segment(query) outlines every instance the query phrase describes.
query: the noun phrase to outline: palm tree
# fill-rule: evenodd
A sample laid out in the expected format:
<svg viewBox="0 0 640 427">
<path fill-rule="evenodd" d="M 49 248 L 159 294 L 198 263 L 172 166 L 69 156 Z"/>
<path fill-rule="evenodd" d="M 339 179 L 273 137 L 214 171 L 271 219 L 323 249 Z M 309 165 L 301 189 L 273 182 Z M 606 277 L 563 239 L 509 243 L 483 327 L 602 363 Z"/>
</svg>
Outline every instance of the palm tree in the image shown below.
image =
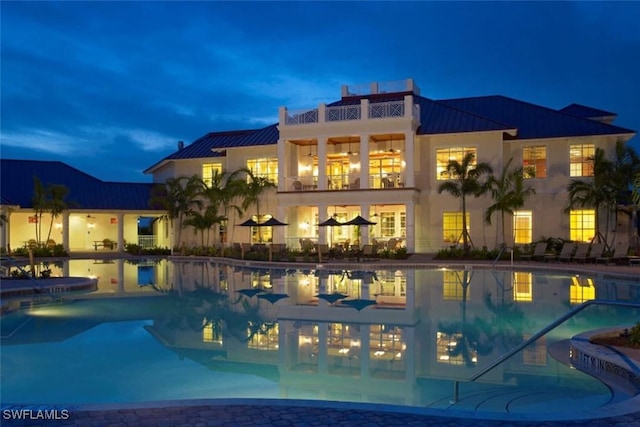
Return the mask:
<svg viewBox="0 0 640 427">
<path fill-rule="evenodd" d="M 610 182 L 614 187 L 617 194 L 617 201 L 614 207 L 616 214 L 621 211 L 627 213 L 631 222 L 637 213 L 637 208 L 640 203 L 634 199 L 634 180 L 640 178 L 640 158 L 632 146 L 626 144 L 622 141 L 617 141 L 615 149 L 615 158 L 612 164 L 611 177 Z"/>
<path fill-rule="evenodd" d="M 602 208 L 606 209 L 606 225 L 604 240 L 606 244 L 610 219 L 610 213 L 616 206 L 618 192 L 612 180 L 614 167 L 612 162 L 606 159 L 604 149 L 596 148 L 594 156 L 590 158 L 593 164 L 593 177 L 588 180 L 572 180 L 568 186 L 569 200 L 569 205 L 567 211 L 571 210 L 577 207 L 589 207 L 594 209 L 596 214 L 596 237 L 601 238 L 602 234 L 599 229 L 598 213 Z"/>
<path fill-rule="evenodd" d="M 201 180 L 196 174 L 190 177 L 182 176 L 174 178 L 170 178 L 162 185 L 153 186 L 151 193 L 151 197 L 149 203 L 151 207 L 164 209 L 166 213 L 165 217 L 169 220 L 172 233 L 172 239 L 171 246 L 173 251 L 175 244 L 173 241 L 173 235 L 174 221 L 177 220 L 179 225 L 177 239 L 177 243 L 181 245 L 181 231 L 184 226 L 183 222 L 186 215 L 195 207 L 200 207 L 203 202 L 197 198 L 201 188 Z"/>
<path fill-rule="evenodd" d="M 56 184 L 47 186 L 48 201 L 47 202 L 47 210 L 50 214 L 50 222 L 46 242 L 50 240 L 54 221 L 63 211 L 67 209 L 67 204 L 64 200 L 69 192 L 69 188 L 63 185 Z"/>
<path fill-rule="evenodd" d="M 47 200 L 46 191 L 45 187 L 37 176 L 33 176 L 34 186 L 34 191 L 32 197 L 32 205 L 34 210 L 35 216 L 35 239 L 38 244 L 42 243 L 41 242 L 42 217 L 46 208 Z"/>
<path fill-rule="evenodd" d="M 524 171 L 522 167 L 511 170 L 508 170 L 514 158 L 511 158 L 504 167 L 500 176 L 496 177 L 492 175 L 488 179 L 487 184 L 491 193 L 494 203 L 488 207 L 485 213 L 485 222 L 490 226 L 492 215 L 496 212 L 500 212 L 501 216 L 502 240 L 501 245 L 506 247 L 505 218 L 506 213 L 513 215 L 514 211 L 524 206 L 525 200 L 531 195 L 536 194 L 535 189 L 529 186 L 525 188 L 524 183 Z M 497 231 L 496 233 L 496 244 L 497 242 Z M 531 176 L 530 172 L 527 176 Z"/>
<path fill-rule="evenodd" d="M 450 160 L 447 166 L 447 171 L 453 179 L 440 184 L 438 188 L 438 193 L 447 192 L 454 196 L 461 199 L 462 209 L 462 234 L 464 251 L 469 252 L 470 248 L 469 244 L 470 238 L 467 227 L 466 218 L 466 197 L 470 195 L 477 197 L 483 194 L 487 190 L 486 183 L 480 182 L 480 177 L 484 174 L 492 174 L 492 169 L 489 164 L 484 162 L 474 165 L 475 154 L 469 151 L 464 157 L 461 163 L 456 160 Z"/>
<path fill-rule="evenodd" d="M 239 193 L 240 186 L 237 179 L 233 179 L 234 174 L 222 173 L 214 172 L 211 179 L 211 185 L 203 185 L 202 196 L 208 204 L 204 215 L 212 219 L 212 226 L 217 224 L 220 228 L 226 221 L 228 223 L 229 211 L 233 209 L 240 214 L 242 212 L 241 208 L 233 204 L 232 201 Z M 214 243 L 220 234 L 218 231 L 214 237 Z"/>
<path fill-rule="evenodd" d="M 277 186 L 266 177 L 254 175 L 250 169 L 246 168 L 243 168 L 236 172 L 240 172 L 246 174 L 247 180 L 241 182 L 245 183 L 239 187 L 242 200 L 242 209 L 246 211 L 250 206 L 255 205 L 256 207 L 256 214 L 259 222 L 261 218 L 260 211 L 260 200 L 264 192 L 272 188 L 277 188 Z M 260 231 L 260 228 L 258 228 L 259 238 L 260 242 L 262 238 Z"/>
</svg>

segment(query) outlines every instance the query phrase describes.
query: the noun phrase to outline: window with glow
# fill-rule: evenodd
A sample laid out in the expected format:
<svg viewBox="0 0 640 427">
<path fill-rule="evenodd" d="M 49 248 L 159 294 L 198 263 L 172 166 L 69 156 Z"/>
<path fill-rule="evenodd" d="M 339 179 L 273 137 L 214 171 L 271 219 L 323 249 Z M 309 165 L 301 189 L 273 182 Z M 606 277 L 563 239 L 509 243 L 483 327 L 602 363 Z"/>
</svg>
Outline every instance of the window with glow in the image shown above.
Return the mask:
<svg viewBox="0 0 640 427">
<path fill-rule="evenodd" d="M 570 304 L 581 304 L 587 301 L 596 299 L 596 289 L 593 282 L 593 278 L 582 278 L 578 276 L 574 276 L 571 278 L 570 293 Z"/>
<path fill-rule="evenodd" d="M 468 153 L 474 153 L 474 159 L 470 166 L 474 168 L 476 164 L 477 152 L 476 148 L 470 147 L 449 147 L 451 148 L 436 149 L 436 175 L 437 180 L 445 180 L 457 178 L 457 177 L 447 171 L 449 161 L 454 160 L 461 163 L 464 157 Z"/>
<path fill-rule="evenodd" d="M 465 363 L 463 355 L 465 349 L 461 348 L 459 344 L 464 338 L 461 333 L 448 334 L 441 332 L 436 332 L 436 355 L 438 363 L 454 365 L 461 365 Z M 470 361 L 474 366 L 477 362 L 477 350 L 470 348 L 468 350 Z"/>
<path fill-rule="evenodd" d="M 462 212 L 443 212 L 443 242 L 452 243 L 459 243 L 463 241 L 462 234 L 463 229 L 462 222 Z M 469 211 L 466 214 L 467 231 L 469 231 L 470 219 Z"/>
<path fill-rule="evenodd" d="M 546 146 L 529 146 L 523 148 L 523 169 L 525 178 L 547 178 L 546 155 Z"/>
<path fill-rule="evenodd" d="M 250 321 L 248 324 L 247 335 L 249 339 L 247 345 L 248 348 L 258 350 L 277 351 L 279 346 L 278 339 L 278 323 L 255 323 Z"/>
<path fill-rule="evenodd" d="M 403 338 L 402 329 L 396 326 L 381 324 L 372 324 L 370 328 L 369 338 L 370 344 L 371 360 L 383 360 L 400 362 L 404 360 L 404 352 L 406 349 L 406 344 Z M 393 365 L 396 370 L 402 367 Z"/>
<path fill-rule="evenodd" d="M 387 296 L 406 297 L 406 277 L 398 270 L 396 271 L 381 271 L 377 272 L 378 281 L 376 285 L 377 289 L 375 293 L 380 296 Z"/>
<path fill-rule="evenodd" d="M 382 237 L 393 237 L 396 235 L 395 230 L 396 221 L 395 220 L 395 212 L 380 212 L 380 232 Z"/>
<path fill-rule="evenodd" d="M 251 227 L 251 243 L 259 243 L 272 242 L 272 227 Z M 258 223 L 262 223 L 266 221 L 271 218 L 271 215 L 253 215 L 252 219 Z"/>
<path fill-rule="evenodd" d="M 222 344 L 223 343 L 222 330 L 222 320 L 215 320 L 213 321 L 207 321 L 203 328 L 203 342 Z"/>
<path fill-rule="evenodd" d="M 202 165 L 202 176 L 203 182 L 208 186 L 206 187 L 211 187 L 214 175 L 222 175 L 222 163 L 206 163 Z"/>
<path fill-rule="evenodd" d="M 589 242 L 594 238 L 595 234 L 596 215 L 594 210 L 571 210 L 569 214 L 570 226 L 570 240 L 580 242 Z"/>
<path fill-rule="evenodd" d="M 277 183 L 278 177 L 278 161 L 276 157 L 271 158 L 261 158 L 257 159 L 247 160 L 247 168 L 251 171 L 254 176 L 258 177 L 262 177 L 267 179 L 273 183 Z"/>
<path fill-rule="evenodd" d="M 515 211 L 513 215 L 513 232 L 516 245 L 517 244 L 527 244 L 532 243 L 532 211 Z"/>
<path fill-rule="evenodd" d="M 463 290 L 462 281 L 460 277 L 459 272 L 455 271 L 442 271 L 443 277 L 442 276 L 443 284 L 443 300 L 456 300 L 461 301 L 463 297 Z"/>
<path fill-rule="evenodd" d="M 395 153 L 386 152 L 383 154 L 374 154 L 370 157 L 369 164 L 369 170 L 371 182 L 371 186 L 375 188 L 400 187 L 404 181 L 401 173 L 402 171 L 402 160 L 400 152 L 393 152 Z"/>
<path fill-rule="evenodd" d="M 513 291 L 514 301 L 528 302 L 532 301 L 532 273 L 526 272 L 513 272 Z"/>
<path fill-rule="evenodd" d="M 350 169 L 349 157 L 335 156 L 327 157 L 327 171 L 328 189 L 332 190 L 348 188 L 350 183 L 350 174 L 353 177 L 352 182 L 357 178 L 358 172 Z"/>
<path fill-rule="evenodd" d="M 592 159 L 595 154 L 595 144 L 572 144 L 570 147 L 570 177 L 586 177 L 593 176 L 593 161 Z"/>
</svg>

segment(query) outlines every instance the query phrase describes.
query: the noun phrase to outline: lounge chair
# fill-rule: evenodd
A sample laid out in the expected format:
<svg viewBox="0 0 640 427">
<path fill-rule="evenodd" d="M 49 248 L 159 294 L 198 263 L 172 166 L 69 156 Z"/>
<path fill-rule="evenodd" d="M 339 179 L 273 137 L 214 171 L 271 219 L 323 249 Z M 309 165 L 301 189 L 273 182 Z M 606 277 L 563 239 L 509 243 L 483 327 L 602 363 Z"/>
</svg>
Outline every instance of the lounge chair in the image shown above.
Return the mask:
<svg viewBox="0 0 640 427">
<path fill-rule="evenodd" d="M 377 256 L 377 248 L 372 244 L 367 244 L 363 246 L 363 247 L 361 255 L 364 261 L 365 260 L 370 260 L 379 259 L 375 256 Z"/>
<path fill-rule="evenodd" d="M 621 242 L 617 242 L 614 246 L 610 254 L 605 255 L 605 252 L 600 256 L 596 257 L 595 262 L 597 263 L 602 262 L 607 264 L 611 261 L 616 261 L 624 258 L 628 255 L 629 247 L 627 243 Z"/>
<path fill-rule="evenodd" d="M 545 256 L 547 244 L 547 242 L 538 242 L 535 247 L 533 253 L 529 254 L 523 254 L 521 258 L 529 260 L 543 259 Z"/>
<path fill-rule="evenodd" d="M 573 243 L 565 243 L 562 248 L 560 253 L 557 258 L 558 261 L 565 262 L 569 262 L 572 258 L 573 254 L 576 249 L 576 245 Z"/>
<path fill-rule="evenodd" d="M 597 243 L 591 245 L 591 249 L 588 256 L 585 258 L 585 262 L 588 261 L 593 262 L 595 263 L 597 259 L 603 256 L 606 247 L 606 243 Z"/>
<path fill-rule="evenodd" d="M 269 247 L 269 260 L 272 261 L 276 259 L 280 259 L 281 255 L 285 253 L 286 245 L 284 244 L 274 244 L 272 243 Z"/>
<path fill-rule="evenodd" d="M 586 262 L 587 256 L 589 252 L 590 246 L 589 244 L 585 243 L 578 243 L 576 249 L 575 253 L 572 259 L 573 261 L 578 262 Z"/>
</svg>

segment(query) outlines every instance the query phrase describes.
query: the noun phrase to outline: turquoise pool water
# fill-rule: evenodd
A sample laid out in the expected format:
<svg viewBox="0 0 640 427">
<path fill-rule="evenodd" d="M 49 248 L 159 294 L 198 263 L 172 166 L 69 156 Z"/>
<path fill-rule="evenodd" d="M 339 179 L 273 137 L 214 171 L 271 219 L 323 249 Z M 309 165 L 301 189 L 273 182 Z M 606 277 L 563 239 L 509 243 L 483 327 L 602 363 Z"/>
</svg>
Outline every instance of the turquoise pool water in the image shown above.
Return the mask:
<svg viewBox="0 0 640 427">
<path fill-rule="evenodd" d="M 611 391 L 599 381 L 567 365 L 566 339 L 583 331 L 633 323 L 640 318 L 640 309 L 591 306 L 473 383 L 460 383 L 460 402 L 452 406 L 453 380 L 464 380 L 577 305 L 592 298 L 640 303 L 640 282 L 554 272 L 429 269 L 376 269 L 364 271 L 336 269 L 259 269 L 213 262 L 95 262 L 84 260 L 57 266 L 54 274 L 98 276 L 100 289 L 92 293 L 66 298 L 63 303 L 29 306 L 2 318 L 1 368 L 2 404 L 85 404 L 207 398 L 286 398 L 349 401 L 490 412 L 568 411 L 605 405 L 612 401 Z M 238 290 L 259 289 L 261 293 L 249 297 Z M 325 295 L 339 294 L 345 297 L 332 304 Z M 285 297 L 272 303 L 267 294 L 280 294 Z M 353 299 L 370 302 L 360 306 L 350 303 Z"/>
</svg>

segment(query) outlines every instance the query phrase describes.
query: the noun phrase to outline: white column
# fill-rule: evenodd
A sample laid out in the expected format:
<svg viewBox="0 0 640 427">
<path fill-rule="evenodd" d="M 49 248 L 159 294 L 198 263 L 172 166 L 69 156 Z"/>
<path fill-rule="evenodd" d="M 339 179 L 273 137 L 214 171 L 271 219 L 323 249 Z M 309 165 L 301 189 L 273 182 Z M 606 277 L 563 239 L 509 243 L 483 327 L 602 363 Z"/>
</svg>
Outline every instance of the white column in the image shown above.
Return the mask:
<svg viewBox="0 0 640 427">
<path fill-rule="evenodd" d="M 360 248 L 364 245 L 369 243 L 369 226 L 360 226 Z M 369 219 L 370 217 L 370 203 L 362 203 L 361 206 L 361 214 L 364 218 Z"/>
<path fill-rule="evenodd" d="M 322 222 L 329 218 L 328 209 L 327 204 L 318 204 L 318 218 L 319 222 Z M 326 244 L 328 240 L 327 237 L 328 227 L 319 227 L 319 231 L 318 242 L 320 244 Z M 316 224 L 311 224 L 312 228 Z"/>
<path fill-rule="evenodd" d="M 0 249 L 6 253 L 8 253 L 7 244 L 10 240 L 9 235 L 10 237 L 10 210 L 4 208 L 0 209 L 0 214 L 5 215 L 6 223 L 3 219 L 0 225 Z"/>
<path fill-rule="evenodd" d="M 360 339 L 361 343 L 360 350 L 361 378 L 365 379 L 370 377 L 370 353 L 371 355 L 370 346 L 370 324 L 362 324 L 360 328 Z"/>
<path fill-rule="evenodd" d="M 361 102 L 361 120 L 368 120 L 369 118 L 369 100 L 367 99 L 362 99 Z"/>
<path fill-rule="evenodd" d="M 277 146 L 278 170 L 278 181 L 277 183 L 278 187 L 278 191 L 287 191 L 286 185 L 287 171 L 285 170 L 287 163 L 285 158 L 286 154 L 285 147 L 285 140 L 281 139 L 278 139 Z M 296 167 L 297 165 L 297 158 L 296 160 Z"/>
<path fill-rule="evenodd" d="M 117 216 L 117 250 L 123 253 L 125 249 L 124 244 L 124 213 L 118 213 Z M 129 242 L 137 244 L 139 242 Z"/>
<path fill-rule="evenodd" d="M 318 109 L 318 123 L 324 123 L 326 119 L 326 104 L 324 103 L 320 103 Z"/>
<path fill-rule="evenodd" d="M 404 174 L 404 186 L 410 188 L 415 187 L 415 140 L 414 131 L 405 132 L 405 142 L 404 159 L 405 163 Z"/>
<path fill-rule="evenodd" d="M 360 161 L 360 189 L 366 189 L 370 188 L 369 171 L 369 134 L 360 134 L 360 155 L 359 153 Z"/>
<path fill-rule="evenodd" d="M 406 229 L 405 242 L 408 253 L 415 253 L 415 203 L 412 201 L 405 205 L 406 213 Z"/>
<path fill-rule="evenodd" d="M 277 227 L 272 227 L 273 231 L 272 232 L 272 243 L 286 243 L 284 234 L 287 227 L 283 226 Z M 285 218 L 286 211 L 286 207 L 277 206 L 277 219 L 282 220 L 280 221 L 288 222 L 288 218 Z M 297 227 L 297 223 L 293 225 Z"/>
<path fill-rule="evenodd" d="M 70 214 L 67 210 L 62 213 L 62 244 L 66 252 L 70 252 L 70 245 L 69 241 L 71 232 L 70 227 Z M 83 232 L 87 232 L 84 229 Z"/>
<path fill-rule="evenodd" d="M 317 146 L 318 162 L 318 190 L 327 190 L 327 176 L 326 172 L 327 166 L 327 138 L 323 136 L 317 138 L 318 148 Z"/>
</svg>

